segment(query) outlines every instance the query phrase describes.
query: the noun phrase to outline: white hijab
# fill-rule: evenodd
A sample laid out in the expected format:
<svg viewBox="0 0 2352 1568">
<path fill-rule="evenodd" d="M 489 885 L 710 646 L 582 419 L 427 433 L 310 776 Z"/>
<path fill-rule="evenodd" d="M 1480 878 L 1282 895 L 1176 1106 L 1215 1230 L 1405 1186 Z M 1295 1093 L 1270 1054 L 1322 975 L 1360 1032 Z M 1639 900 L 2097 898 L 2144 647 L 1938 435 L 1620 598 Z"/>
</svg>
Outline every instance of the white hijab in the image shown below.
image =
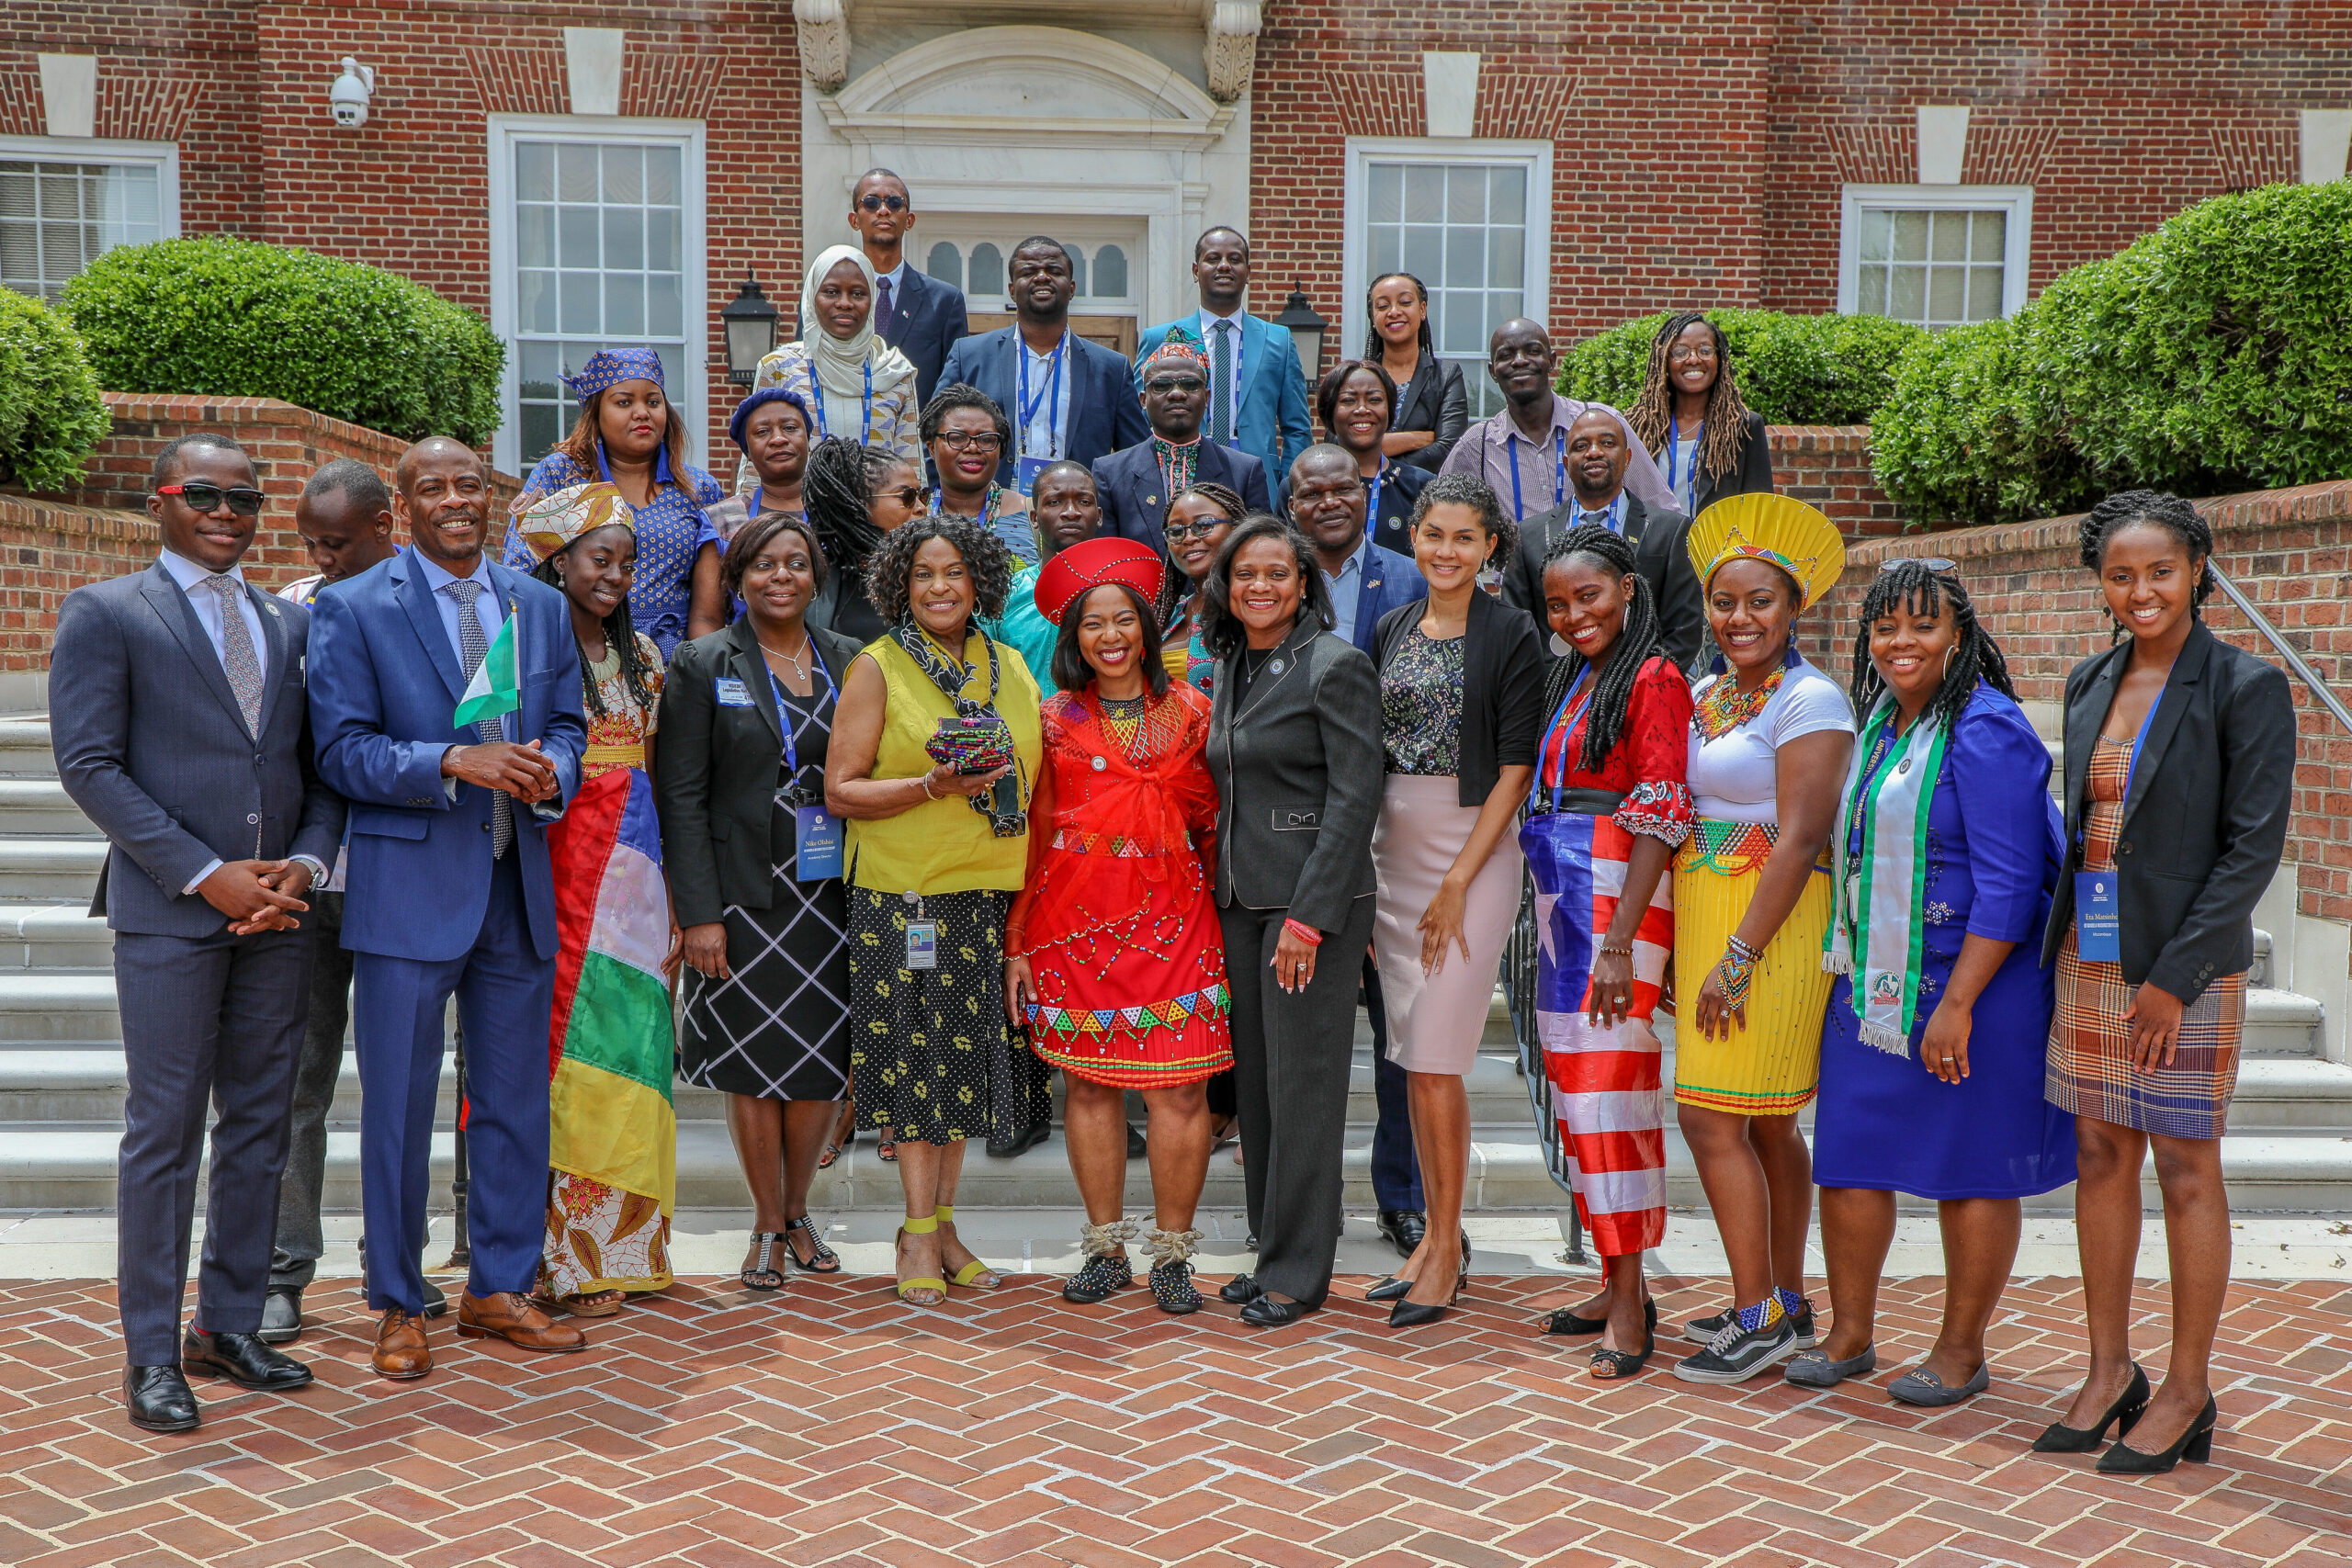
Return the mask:
<svg viewBox="0 0 2352 1568">
<path fill-rule="evenodd" d="M 867 389 L 866 373 L 870 364 L 873 391 L 878 395 L 914 379 L 915 369 L 905 355 L 878 338 L 871 308 L 855 335 L 846 340 L 833 336 L 822 324 L 818 307 L 818 290 L 824 278 L 841 261 L 853 261 L 866 282 L 871 300 L 878 294 L 876 271 L 860 246 L 835 245 L 819 254 L 807 273 L 800 303 L 804 349 L 820 389 L 833 396 L 855 400 L 863 397 Z"/>
</svg>

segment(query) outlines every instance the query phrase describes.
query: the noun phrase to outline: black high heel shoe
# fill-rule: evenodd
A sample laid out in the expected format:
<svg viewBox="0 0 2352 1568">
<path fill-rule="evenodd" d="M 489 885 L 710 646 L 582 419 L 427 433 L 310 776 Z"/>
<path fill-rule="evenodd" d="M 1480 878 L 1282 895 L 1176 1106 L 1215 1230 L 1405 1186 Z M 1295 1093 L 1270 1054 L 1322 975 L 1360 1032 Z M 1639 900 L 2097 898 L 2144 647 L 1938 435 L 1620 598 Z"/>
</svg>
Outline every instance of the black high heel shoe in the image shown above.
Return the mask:
<svg viewBox="0 0 2352 1568">
<path fill-rule="evenodd" d="M 2132 1380 L 2118 1399 L 2090 1429 L 2075 1428 L 2053 1422 L 2032 1444 L 2032 1451 L 2046 1453 L 2091 1452 L 2101 1444 L 2109 1423 L 2116 1423 L 2118 1439 L 2128 1434 L 2140 1416 L 2151 1396 L 2151 1388 L 2143 1370 L 2134 1361 Z"/>
<path fill-rule="evenodd" d="M 2120 1438 L 2102 1454 L 2096 1468 L 2102 1474 L 2160 1474 L 2171 1472 L 2183 1458 L 2193 1463 L 2209 1463 L 2218 1414 L 2216 1401 L 2210 1395 L 2201 1412 L 2172 1447 L 2159 1453 L 2148 1453 L 2132 1448 Z"/>
<path fill-rule="evenodd" d="M 1458 1303 L 1466 1280 L 1470 1252 L 1465 1237 L 1462 1267 L 1457 1271 L 1456 1282 L 1447 1302 L 1441 1303 L 1417 1303 L 1401 1297 L 1394 1301 L 1387 1325 L 1393 1329 L 1419 1325 L 1436 1321 Z"/>
<path fill-rule="evenodd" d="M 1384 1277 L 1365 1290 L 1364 1300 L 1375 1302 L 1402 1300 L 1409 1292 L 1415 1282 L 1392 1275 Z M 1462 1236 L 1462 1269 L 1465 1274 L 1472 1256 L 1472 1248 L 1465 1233 Z"/>
</svg>

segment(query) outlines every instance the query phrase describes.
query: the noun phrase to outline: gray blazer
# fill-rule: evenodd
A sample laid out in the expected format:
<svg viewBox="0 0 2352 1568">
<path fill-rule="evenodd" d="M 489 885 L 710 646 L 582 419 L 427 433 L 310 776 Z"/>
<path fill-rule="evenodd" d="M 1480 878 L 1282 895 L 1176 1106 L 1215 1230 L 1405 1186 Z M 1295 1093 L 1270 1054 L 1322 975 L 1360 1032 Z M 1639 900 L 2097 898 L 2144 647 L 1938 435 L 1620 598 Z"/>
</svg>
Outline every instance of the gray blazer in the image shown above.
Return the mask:
<svg viewBox="0 0 2352 1568">
<path fill-rule="evenodd" d="M 246 586 L 265 628 L 266 670 L 258 739 L 248 731 L 221 661 L 182 590 L 159 563 L 141 572 L 75 589 L 61 607 L 53 646 L 50 690 L 53 750 L 64 790 L 111 841 L 90 910 L 119 931 L 199 939 L 220 931 L 227 919 L 201 897 L 181 891 L 211 860 L 277 859 L 302 852 L 332 868 L 344 830 L 345 805 L 319 778 L 313 762 L 304 672 L 309 610 Z"/>
<path fill-rule="evenodd" d="M 1352 901 L 1377 891 L 1370 847 L 1385 782 L 1378 683 L 1370 660 L 1362 650 L 1306 620 L 1294 630 L 1235 709 L 1238 653 L 1218 660 L 1206 752 L 1219 795 L 1216 904 L 1260 909 L 1287 908 L 1290 917 L 1328 932 L 1345 926 Z"/>
</svg>

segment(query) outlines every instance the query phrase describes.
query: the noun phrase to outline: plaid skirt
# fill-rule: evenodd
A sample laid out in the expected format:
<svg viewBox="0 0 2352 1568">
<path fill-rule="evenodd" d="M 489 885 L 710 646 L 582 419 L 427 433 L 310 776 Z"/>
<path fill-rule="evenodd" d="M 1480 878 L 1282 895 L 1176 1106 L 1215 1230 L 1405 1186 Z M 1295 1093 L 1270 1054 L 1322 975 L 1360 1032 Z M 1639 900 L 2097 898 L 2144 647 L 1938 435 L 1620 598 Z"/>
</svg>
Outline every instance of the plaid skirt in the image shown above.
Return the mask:
<svg viewBox="0 0 2352 1568">
<path fill-rule="evenodd" d="M 2183 1011 L 2174 1064 L 2144 1072 L 2132 1066 L 2125 1012 L 2134 990 L 2124 983 L 2120 964 L 2080 960 L 2073 930 L 2064 935 L 2056 979 L 2056 1004 L 2046 1058 L 2045 1099 L 2071 1113 L 2147 1133 L 2182 1138 L 2216 1139 L 2222 1135 L 2238 1069 L 2245 1016 L 2246 981 L 2244 972 L 2218 979 Z"/>
</svg>

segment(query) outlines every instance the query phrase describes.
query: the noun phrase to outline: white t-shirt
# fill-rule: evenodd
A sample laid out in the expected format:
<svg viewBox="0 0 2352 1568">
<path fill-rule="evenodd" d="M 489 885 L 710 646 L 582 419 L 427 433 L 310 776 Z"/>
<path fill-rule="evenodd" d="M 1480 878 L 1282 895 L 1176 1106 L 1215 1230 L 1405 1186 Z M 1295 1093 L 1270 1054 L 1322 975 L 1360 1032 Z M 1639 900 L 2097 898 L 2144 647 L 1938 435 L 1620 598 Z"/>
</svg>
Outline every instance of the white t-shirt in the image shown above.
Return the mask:
<svg viewBox="0 0 2352 1568">
<path fill-rule="evenodd" d="M 1753 720 L 1716 740 L 1706 740 L 1694 728 L 1689 739 L 1687 778 L 1699 817 L 1732 822 L 1777 824 L 1776 772 L 1778 747 L 1804 736 L 1830 729 L 1854 734 L 1856 727 L 1847 693 L 1836 682 L 1802 660 L 1787 671 L 1779 688 Z M 1703 695 L 1711 682 L 1700 684 L 1693 695 Z"/>
</svg>

